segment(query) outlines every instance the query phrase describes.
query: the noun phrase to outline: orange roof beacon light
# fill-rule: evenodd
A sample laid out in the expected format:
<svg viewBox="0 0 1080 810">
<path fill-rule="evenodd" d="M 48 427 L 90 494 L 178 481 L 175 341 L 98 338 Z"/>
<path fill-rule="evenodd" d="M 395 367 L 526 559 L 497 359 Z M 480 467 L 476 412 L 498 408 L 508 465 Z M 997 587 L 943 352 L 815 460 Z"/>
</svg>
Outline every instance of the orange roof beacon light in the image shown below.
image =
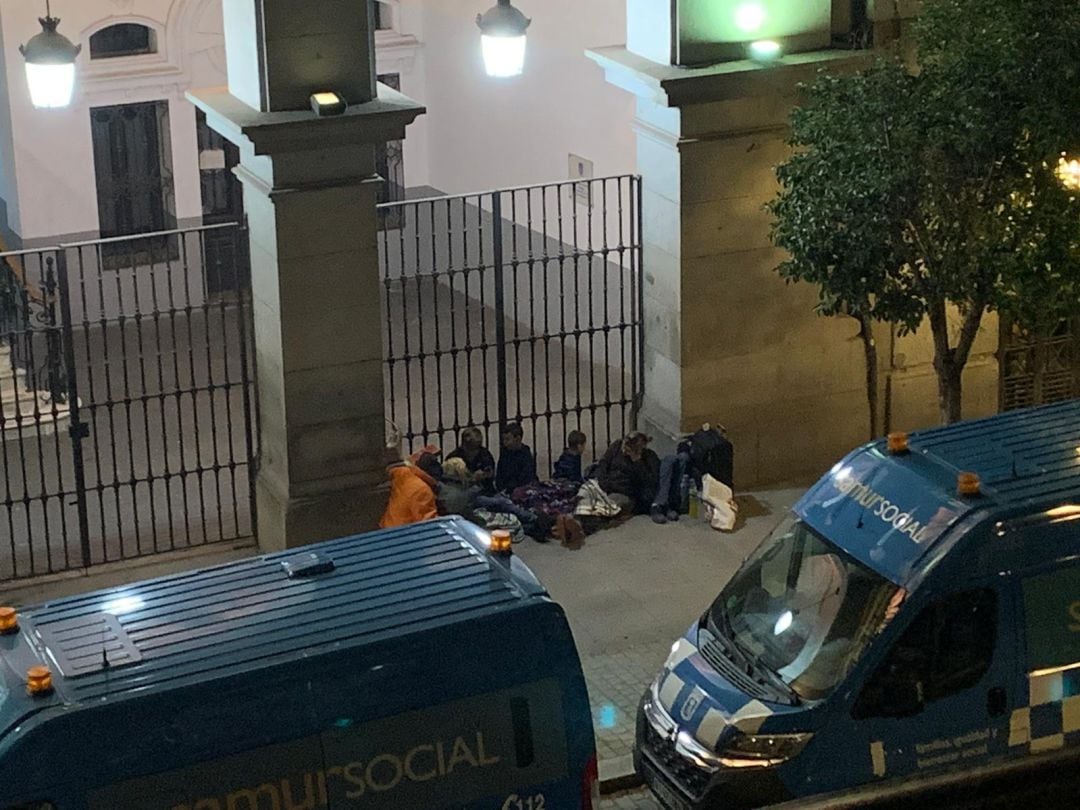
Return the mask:
<svg viewBox="0 0 1080 810">
<path fill-rule="evenodd" d="M 506 530 L 496 530 L 491 533 L 490 552 L 494 555 L 502 555 L 504 556 L 512 554 L 512 540 L 510 532 Z"/>
<path fill-rule="evenodd" d="M 904 432 L 890 432 L 887 438 L 889 453 L 893 455 L 903 454 L 909 451 L 908 433 Z"/>
<path fill-rule="evenodd" d="M 42 666 L 35 666 L 29 668 L 27 672 L 27 691 L 29 695 L 34 696 L 45 695 L 51 693 L 53 689 L 52 674 L 48 667 Z"/>
<path fill-rule="evenodd" d="M 980 494 L 980 479 L 977 473 L 971 472 L 962 472 L 958 475 L 957 482 L 957 490 L 959 495 L 964 496 L 976 496 Z"/>
<path fill-rule="evenodd" d="M 19 630 L 16 610 L 11 607 L 0 607 L 0 635 L 7 635 L 16 633 Z"/>
</svg>

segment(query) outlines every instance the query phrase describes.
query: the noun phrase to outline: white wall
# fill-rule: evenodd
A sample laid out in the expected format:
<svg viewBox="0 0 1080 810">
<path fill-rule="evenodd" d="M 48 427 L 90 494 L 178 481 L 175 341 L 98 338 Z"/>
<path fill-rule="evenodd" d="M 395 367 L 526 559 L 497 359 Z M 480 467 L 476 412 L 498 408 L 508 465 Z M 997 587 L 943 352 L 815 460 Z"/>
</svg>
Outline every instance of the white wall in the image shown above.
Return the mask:
<svg viewBox="0 0 1080 810">
<path fill-rule="evenodd" d="M 60 31 L 84 47 L 79 59 L 76 95 L 70 108 L 62 110 L 34 110 L 25 82 L 23 62 L 16 46 L 39 32 L 39 4 L 25 0 L 0 0 L 0 21 L 3 42 L 10 46 L 0 49 L 9 86 L 14 153 L 8 158 L 0 135 L 0 196 L 6 198 L 18 233 L 25 241 L 50 240 L 58 236 L 96 233 L 99 227 L 89 111 L 93 107 L 160 100 L 169 102 L 176 212 L 179 221 L 202 216 L 194 106 L 183 95 L 190 89 L 225 85 L 226 75 L 221 0 L 59 0 L 53 12 L 62 19 Z M 90 61 L 88 40 L 92 33 L 108 25 L 127 21 L 143 23 L 158 31 L 158 55 Z M 378 59 L 379 72 L 401 72 L 402 89 L 407 95 L 424 96 L 423 57 L 415 39 L 383 32 Z M 405 155 L 407 185 L 427 183 L 427 151 L 422 128 L 412 127 Z M 413 9 L 400 8 L 401 26 L 420 28 L 423 17 Z M 18 194 L 9 199 L 4 190 L 14 185 L 17 178 Z M 0 129 L 5 124 L 0 109 Z"/>
<path fill-rule="evenodd" d="M 377 34 L 377 71 L 400 73 L 403 92 L 427 105 L 428 113 L 409 128 L 405 144 L 405 185 L 430 185 L 451 193 L 566 179 L 569 152 L 594 160 L 596 177 L 634 171 L 632 97 L 607 84 L 599 68 L 583 56 L 585 48 L 625 41 L 625 0 L 520 0 L 521 9 L 532 18 L 525 75 L 509 80 L 491 79 L 484 73 L 475 16 L 495 0 L 384 0 L 393 6 L 397 31 Z M 13 153 L 8 156 L 0 136 L 0 197 L 8 188 L 10 216 L 24 241 L 47 240 L 60 235 L 96 233 L 99 227 L 90 125 L 91 107 L 156 100 L 169 102 L 177 217 L 182 220 L 201 216 L 194 109 L 183 96 L 188 89 L 223 85 L 226 80 L 220 0 L 66 0 L 53 11 L 62 18 L 61 33 L 82 44 L 75 101 L 67 110 L 35 110 L 30 103 L 18 46 L 40 30 L 36 19 L 41 9 L 26 0 L 0 0 L 2 59 L 9 86 Z M 138 21 L 159 31 L 159 55 L 90 62 L 88 40 L 93 31 L 120 21 Z"/>
<path fill-rule="evenodd" d="M 7 227 L 18 232 L 18 209 L 17 188 L 14 167 L 14 152 L 8 82 L 6 71 L 0 69 L 0 198 L 7 204 Z M 5 10 L 0 5 L 0 53 L 6 52 L 7 48 L 3 34 L 3 23 L 2 16 Z M 0 222 L 0 227 L 5 223 Z"/>
<path fill-rule="evenodd" d="M 634 171 L 633 97 L 605 83 L 601 70 L 583 55 L 586 48 L 625 42 L 625 0 L 516 0 L 515 4 L 532 20 L 524 75 L 510 79 L 491 79 L 484 73 L 476 15 L 494 4 L 494 0 L 402 0 L 406 6 L 423 9 L 424 65 L 427 79 L 423 94 L 416 97 L 428 106 L 427 124 L 431 185 L 449 193 L 566 179 L 569 152 L 594 161 L 596 176 Z"/>
<path fill-rule="evenodd" d="M 222 84 L 224 57 L 219 0 L 93 0 L 54 7 L 54 13 L 61 18 L 60 32 L 84 46 L 77 65 L 77 93 L 70 108 L 61 110 L 39 110 L 32 108 L 25 82 L 21 79 L 22 58 L 16 47 L 5 48 L 3 53 L 9 84 L 19 198 L 20 235 L 26 240 L 46 239 L 58 235 L 92 233 L 99 229 L 89 109 L 100 106 L 161 100 L 169 103 L 176 211 L 178 219 L 201 216 L 194 110 L 183 94 L 192 86 Z M 90 62 L 89 35 L 108 25 L 127 21 L 144 23 L 157 31 L 158 54 Z M 40 30 L 36 18 L 40 10 L 36 4 L 13 0 L 1 0 L 5 42 L 24 42 Z"/>
</svg>

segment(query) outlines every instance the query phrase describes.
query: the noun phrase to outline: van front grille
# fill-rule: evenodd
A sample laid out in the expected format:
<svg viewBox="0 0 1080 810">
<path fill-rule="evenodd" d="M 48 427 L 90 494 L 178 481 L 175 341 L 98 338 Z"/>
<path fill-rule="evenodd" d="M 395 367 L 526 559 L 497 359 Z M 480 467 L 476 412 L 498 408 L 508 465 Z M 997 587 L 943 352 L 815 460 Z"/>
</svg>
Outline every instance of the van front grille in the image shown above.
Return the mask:
<svg viewBox="0 0 1080 810">
<path fill-rule="evenodd" d="M 653 760 L 676 781 L 678 789 L 689 793 L 696 799 L 703 795 L 708 785 L 710 774 L 695 766 L 676 751 L 672 741 L 661 736 L 650 724 L 645 722 L 645 745 Z"/>
</svg>

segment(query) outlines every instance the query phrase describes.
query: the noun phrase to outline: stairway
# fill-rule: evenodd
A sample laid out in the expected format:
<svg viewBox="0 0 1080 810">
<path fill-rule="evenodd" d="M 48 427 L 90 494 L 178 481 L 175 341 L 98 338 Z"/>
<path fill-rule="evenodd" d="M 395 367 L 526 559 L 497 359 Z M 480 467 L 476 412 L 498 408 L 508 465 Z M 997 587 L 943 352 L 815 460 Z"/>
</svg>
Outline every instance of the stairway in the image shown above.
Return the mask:
<svg viewBox="0 0 1080 810">
<path fill-rule="evenodd" d="M 26 372 L 12 363 L 9 345 L 0 342 L 0 406 L 2 410 L 0 421 L 0 431 L 5 441 L 14 437 L 25 439 L 50 436 L 66 425 L 70 418 L 70 409 L 66 403 L 53 403 L 50 391 L 29 390 L 25 383 Z"/>
</svg>

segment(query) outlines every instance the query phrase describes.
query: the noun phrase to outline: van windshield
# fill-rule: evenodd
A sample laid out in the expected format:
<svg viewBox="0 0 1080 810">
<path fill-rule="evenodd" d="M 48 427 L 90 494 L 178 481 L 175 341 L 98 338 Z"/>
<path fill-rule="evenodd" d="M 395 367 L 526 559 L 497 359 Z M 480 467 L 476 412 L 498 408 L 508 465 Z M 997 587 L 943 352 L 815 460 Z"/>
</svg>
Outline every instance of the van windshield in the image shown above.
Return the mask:
<svg viewBox="0 0 1080 810">
<path fill-rule="evenodd" d="M 714 630 L 725 636 L 748 659 L 779 677 L 796 695 L 807 700 L 822 700 L 844 677 L 898 608 L 904 592 L 821 537 L 792 515 L 779 525 L 740 569 L 709 610 Z"/>
</svg>

